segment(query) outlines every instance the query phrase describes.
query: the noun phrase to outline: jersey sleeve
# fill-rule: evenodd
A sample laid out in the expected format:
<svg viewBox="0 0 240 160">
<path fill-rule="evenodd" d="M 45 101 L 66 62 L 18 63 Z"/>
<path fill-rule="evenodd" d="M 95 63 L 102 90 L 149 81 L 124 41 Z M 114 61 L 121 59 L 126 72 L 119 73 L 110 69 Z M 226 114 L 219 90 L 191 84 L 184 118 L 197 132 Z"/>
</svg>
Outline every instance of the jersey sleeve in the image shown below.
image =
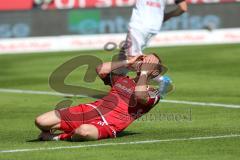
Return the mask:
<svg viewBox="0 0 240 160">
<path fill-rule="evenodd" d="M 149 97 L 146 104 L 148 106 L 152 106 L 156 105 L 159 101 L 160 100 L 160 96 L 155 96 L 157 97 Z"/>
<path fill-rule="evenodd" d="M 161 97 L 160 96 L 158 93 L 158 90 L 152 89 L 148 91 L 148 94 L 149 96 L 146 103 L 147 106 L 153 106 L 157 104 L 160 100 Z"/>
<path fill-rule="evenodd" d="M 108 75 L 103 78 L 102 79 L 105 85 L 109 85 L 112 86 L 117 80 L 118 82 L 118 79 L 122 76 L 117 75 L 113 73 L 108 73 L 110 74 L 106 74 Z"/>
<path fill-rule="evenodd" d="M 186 0 L 175 0 L 175 4 L 178 4 Z"/>
</svg>

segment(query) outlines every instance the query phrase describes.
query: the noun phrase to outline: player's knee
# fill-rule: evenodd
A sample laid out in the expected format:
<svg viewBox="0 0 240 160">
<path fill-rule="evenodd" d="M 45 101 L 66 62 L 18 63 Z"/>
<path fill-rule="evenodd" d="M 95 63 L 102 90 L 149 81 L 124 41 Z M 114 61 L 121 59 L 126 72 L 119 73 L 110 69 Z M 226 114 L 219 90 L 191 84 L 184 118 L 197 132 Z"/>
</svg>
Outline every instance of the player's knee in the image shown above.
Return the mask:
<svg viewBox="0 0 240 160">
<path fill-rule="evenodd" d="M 85 138 L 89 137 L 91 134 L 90 128 L 88 124 L 82 124 L 80 127 L 75 130 L 75 134 L 79 135 L 80 137 Z"/>
<path fill-rule="evenodd" d="M 41 115 L 35 118 L 35 124 L 39 129 L 40 127 L 40 129 L 46 125 L 46 118 L 42 115 Z"/>
</svg>

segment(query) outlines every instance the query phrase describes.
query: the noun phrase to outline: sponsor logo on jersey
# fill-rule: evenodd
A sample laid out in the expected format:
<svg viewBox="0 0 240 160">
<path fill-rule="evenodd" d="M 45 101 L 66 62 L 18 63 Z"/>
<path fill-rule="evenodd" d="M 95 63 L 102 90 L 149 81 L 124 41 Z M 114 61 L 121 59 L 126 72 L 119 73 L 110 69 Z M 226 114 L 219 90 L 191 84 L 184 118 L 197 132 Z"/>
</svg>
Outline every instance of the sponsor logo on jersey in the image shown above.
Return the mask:
<svg viewBox="0 0 240 160">
<path fill-rule="evenodd" d="M 146 5 L 151 7 L 155 7 L 160 8 L 161 6 L 160 2 L 148 1 L 146 1 Z"/>
<path fill-rule="evenodd" d="M 131 93 L 133 92 L 131 88 L 128 88 L 120 83 L 116 83 L 115 87 L 116 86 L 118 88 L 119 88 L 125 92 L 129 94 L 133 94 Z"/>
</svg>

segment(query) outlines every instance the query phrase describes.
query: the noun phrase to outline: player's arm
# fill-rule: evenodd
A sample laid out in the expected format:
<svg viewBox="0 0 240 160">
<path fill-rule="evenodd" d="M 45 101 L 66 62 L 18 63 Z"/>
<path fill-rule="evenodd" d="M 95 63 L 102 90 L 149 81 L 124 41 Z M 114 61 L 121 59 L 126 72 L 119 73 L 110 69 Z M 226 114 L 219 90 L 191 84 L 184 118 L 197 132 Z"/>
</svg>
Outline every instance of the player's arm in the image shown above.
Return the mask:
<svg viewBox="0 0 240 160">
<path fill-rule="evenodd" d="M 153 88 L 149 88 L 149 87 L 147 83 L 147 75 L 144 74 L 146 73 L 142 73 L 138 82 L 135 88 L 135 96 L 139 104 L 140 103 L 146 105 L 154 106 L 155 105 L 159 102 L 160 98 L 160 96 L 158 94 L 158 90 Z M 149 89 L 151 89 L 151 94 L 149 93 Z"/>
<path fill-rule="evenodd" d="M 164 14 L 164 22 L 170 19 L 170 18 L 179 16 L 185 12 L 186 12 L 188 8 L 187 3 L 185 0 L 175 0 L 176 5 L 177 3 L 177 7 L 176 9 Z"/>
<path fill-rule="evenodd" d="M 96 69 L 96 71 L 100 78 L 103 79 L 110 73 L 114 70 L 122 67 L 128 67 L 129 64 L 128 60 L 124 60 L 122 61 L 110 62 L 106 62 L 99 65 Z"/>
<path fill-rule="evenodd" d="M 141 71 L 141 73 L 138 81 L 135 88 L 135 94 L 134 94 L 136 98 L 139 103 L 146 104 L 148 100 L 149 96 L 147 92 L 147 83 L 149 75 L 149 72 L 145 71 Z"/>
<path fill-rule="evenodd" d="M 150 78 L 150 76 L 154 70 L 156 64 L 154 63 L 143 63 L 141 66 L 141 72 L 137 83 L 135 89 L 135 94 L 134 94 L 138 102 L 139 103 L 143 104 L 147 104 L 149 102 L 150 96 L 148 93 L 148 78 Z"/>
<path fill-rule="evenodd" d="M 118 69 L 122 67 L 127 67 L 133 64 L 139 57 L 140 56 L 137 56 L 130 59 L 121 61 L 110 62 L 106 62 L 99 65 L 96 69 L 96 71 L 100 78 L 103 79 L 107 76 L 114 70 Z"/>
</svg>

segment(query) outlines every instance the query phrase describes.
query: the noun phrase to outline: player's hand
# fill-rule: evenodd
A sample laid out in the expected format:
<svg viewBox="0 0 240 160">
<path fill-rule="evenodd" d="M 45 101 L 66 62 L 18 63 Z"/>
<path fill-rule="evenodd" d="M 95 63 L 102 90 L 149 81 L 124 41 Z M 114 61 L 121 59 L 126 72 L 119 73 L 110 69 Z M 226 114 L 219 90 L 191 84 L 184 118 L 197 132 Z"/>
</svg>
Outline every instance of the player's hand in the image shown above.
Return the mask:
<svg viewBox="0 0 240 160">
<path fill-rule="evenodd" d="M 134 64 L 137 60 L 142 59 L 143 59 L 144 56 L 142 55 L 138 55 L 140 56 L 129 57 L 128 60 L 128 65 L 130 65 Z"/>
<path fill-rule="evenodd" d="M 145 58 L 144 56 L 143 63 L 158 64 L 159 62 L 159 60 L 153 55 L 147 55 Z"/>
</svg>

